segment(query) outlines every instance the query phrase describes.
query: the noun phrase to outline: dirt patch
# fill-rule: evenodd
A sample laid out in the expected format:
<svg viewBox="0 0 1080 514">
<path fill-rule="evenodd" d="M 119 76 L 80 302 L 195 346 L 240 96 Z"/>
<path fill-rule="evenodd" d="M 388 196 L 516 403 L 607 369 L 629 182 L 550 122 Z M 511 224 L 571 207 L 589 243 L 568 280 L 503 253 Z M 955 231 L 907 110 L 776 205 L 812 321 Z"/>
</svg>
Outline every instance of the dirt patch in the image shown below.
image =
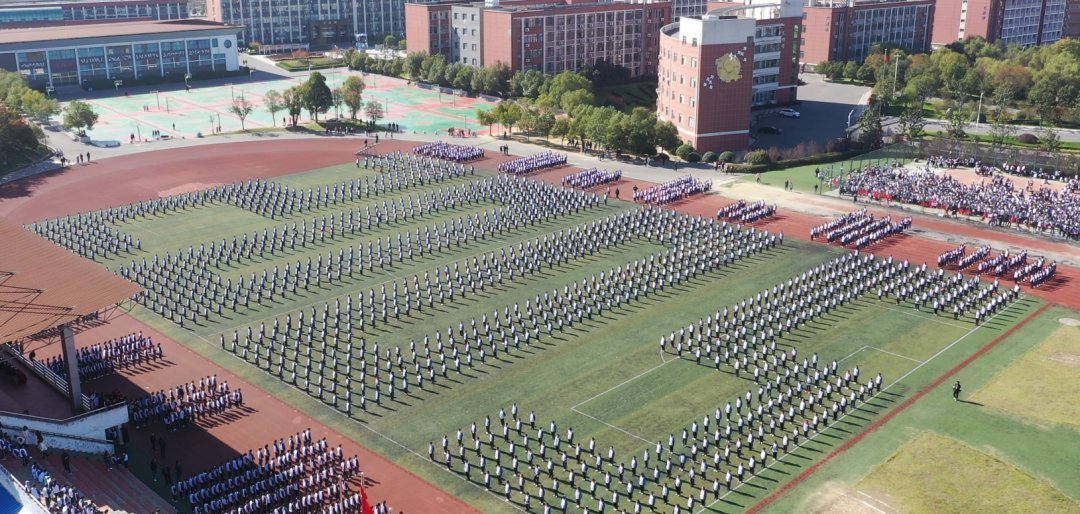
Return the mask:
<svg viewBox="0 0 1080 514">
<path fill-rule="evenodd" d="M 1048 356 L 1049 359 L 1054 361 L 1072 365 L 1080 365 L 1080 354 L 1067 353 L 1063 352 L 1056 352 Z"/>
<path fill-rule="evenodd" d="M 1080 326 L 1080 319 L 1070 318 L 1060 318 L 1058 321 L 1062 324 L 1068 326 Z"/>
<path fill-rule="evenodd" d="M 173 187 L 169 189 L 158 191 L 158 197 L 161 198 L 197 191 L 213 188 L 223 185 L 222 183 L 212 183 L 192 182 Z"/>
<path fill-rule="evenodd" d="M 800 511 L 816 514 L 888 514 L 899 512 L 894 499 L 884 493 L 856 490 L 845 484 L 831 482 L 826 484 L 809 498 L 805 507 Z"/>
</svg>

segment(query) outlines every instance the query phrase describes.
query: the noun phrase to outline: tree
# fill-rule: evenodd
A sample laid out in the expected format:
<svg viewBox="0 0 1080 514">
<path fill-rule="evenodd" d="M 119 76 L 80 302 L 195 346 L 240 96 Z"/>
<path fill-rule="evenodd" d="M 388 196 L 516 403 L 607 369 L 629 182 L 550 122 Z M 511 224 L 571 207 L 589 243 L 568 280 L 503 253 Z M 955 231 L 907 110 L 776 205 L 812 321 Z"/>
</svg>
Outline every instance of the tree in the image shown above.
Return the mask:
<svg viewBox="0 0 1080 514">
<path fill-rule="evenodd" d="M 505 127 L 512 133 L 514 127 L 522 118 L 523 112 L 520 106 L 513 101 L 503 100 L 492 110 L 499 124 Z"/>
<path fill-rule="evenodd" d="M 1010 123 L 1012 119 L 1009 109 L 1009 105 L 1012 95 L 1009 87 L 1002 87 L 994 94 L 994 106 L 988 133 L 993 147 L 1000 150 L 1006 143 L 1009 138 L 1014 135 L 1016 131 L 1016 127 Z"/>
<path fill-rule="evenodd" d="M 492 109 L 477 109 L 476 114 L 478 123 L 487 126 L 490 135 L 493 124 L 498 123 L 498 119 Z"/>
<path fill-rule="evenodd" d="M 451 86 L 457 89 L 468 91 L 471 91 L 471 86 L 473 78 L 475 74 L 475 68 L 468 66 L 461 66 L 454 77 Z"/>
<path fill-rule="evenodd" d="M 309 111 L 312 120 L 318 122 L 318 114 L 327 112 L 333 104 L 333 96 L 329 87 L 327 86 L 325 77 L 320 72 L 313 72 L 309 78 L 304 84 L 303 99 L 304 108 Z"/>
<path fill-rule="evenodd" d="M 0 164 L 6 164 L 6 156 L 13 156 L 24 150 L 36 147 L 39 139 L 33 130 L 19 114 L 10 109 L 4 104 L 0 102 L 0 157 Z"/>
<path fill-rule="evenodd" d="M 569 134 L 570 124 L 570 119 L 564 116 L 556 118 L 554 123 L 548 133 L 549 137 L 556 137 L 561 139 L 565 143 L 566 136 Z"/>
<path fill-rule="evenodd" d="M 681 143 L 677 129 L 671 122 L 658 120 L 655 127 L 656 141 L 655 146 L 658 146 L 669 153 L 674 153 Z"/>
<path fill-rule="evenodd" d="M 1041 149 L 1047 152 L 1052 153 L 1058 152 L 1062 146 L 1060 135 L 1056 130 L 1048 127 L 1043 127 L 1040 132 L 1040 136 L 1039 145 Z"/>
<path fill-rule="evenodd" d="M 403 39 L 399 40 L 397 44 L 397 49 L 401 51 L 405 51 L 407 48 L 407 40 L 403 38 Z"/>
<path fill-rule="evenodd" d="M 839 80 L 843 78 L 844 68 L 844 64 L 839 62 L 822 61 L 815 67 L 815 71 L 833 81 Z"/>
<path fill-rule="evenodd" d="M 283 106 L 290 116 L 291 126 L 297 126 L 300 115 L 301 116 L 304 106 L 304 85 L 290 87 L 285 90 L 282 95 Z"/>
<path fill-rule="evenodd" d="M 921 102 L 920 104 L 908 108 L 904 110 L 899 118 L 899 125 L 902 133 L 908 141 L 914 141 L 918 139 L 923 135 L 926 122 Z"/>
<path fill-rule="evenodd" d="M 385 48 L 390 49 L 396 48 L 398 39 L 392 34 L 387 34 L 384 39 L 383 43 Z"/>
<path fill-rule="evenodd" d="M 871 107 L 863 110 L 858 121 L 859 140 L 868 148 L 880 148 L 883 144 L 883 130 L 880 116 L 877 109 Z"/>
<path fill-rule="evenodd" d="M 358 52 L 352 56 L 350 62 L 350 68 L 354 70 L 363 71 L 367 71 L 370 66 L 370 58 L 366 52 Z"/>
<path fill-rule="evenodd" d="M 370 125 L 374 126 L 378 120 L 384 118 L 384 111 L 382 105 L 378 101 L 372 100 L 365 103 L 365 113 L 370 121 Z"/>
<path fill-rule="evenodd" d="M 98 120 L 98 115 L 90 104 L 79 100 L 73 100 L 64 108 L 63 115 L 63 126 L 67 129 L 76 129 L 81 135 L 87 130 L 91 130 Z"/>
<path fill-rule="evenodd" d="M 442 80 L 446 67 L 446 61 L 444 56 L 440 55 L 434 55 L 423 78 L 427 83 L 439 84 Z"/>
<path fill-rule="evenodd" d="M 850 80 L 855 80 L 858 76 L 858 72 L 860 67 L 859 64 L 853 61 L 847 61 L 844 66 L 844 77 Z"/>
<path fill-rule="evenodd" d="M 264 108 L 271 114 L 273 125 L 276 126 L 276 113 L 286 109 L 281 93 L 276 90 L 268 90 L 263 96 Z"/>
<path fill-rule="evenodd" d="M 39 91 L 27 88 L 23 93 L 21 97 L 21 107 L 24 113 L 29 117 L 37 120 L 44 121 L 60 113 L 61 109 L 57 101 L 47 97 Z"/>
<path fill-rule="evenodd" d="M 560 106 L 567 112 L 571 112 L 577 107 L 581 105 L 595 105 L 595 98 L 592 92 L 584 89 L 577 89 L 561 95 Z"/>
<path fill-rule="evenodd" d="M 687 158 L 687 156 L 695 151 L 694 147 L 689 143 L 684 143 L 675 150 L 675 155 L 681 159 L 685 161 Z"/>
<path fill-rule="evenodd" d="M 957 143 L 966 136 L 966 129 L 969 122 L 963 112 L 960 109 L 956 108 L 948 111 L 946 115 L 946 134 Z"/>
<path fill-rule="evenodd" d="M 875 70 L 873 66 L 868 63 L 865 63 L 858 67 L 855 78 L 860 81 L 864 83 L 869 83 L 874 81 L 876 76 Z"/>
<path fill-rule="evenodd" d="M 419 52 L 414 52 L 406 55 L 407 70 L 409 77 L 414 80 L 418 80 L 422 75 L 421 65 L 423 64 L 426 54 Z"/>
<path fill-rule="evenodd" d="M 246 130 L 245 122 L 247 117 L 254 111 L 255 106 L 242 95 L 233 99 L 231 105 L 229 106 L 228 111 L 236 116 L 241 120 L 242 130 Z"/>
<path fill-rule="evenodd" d="M 360 77 L 350 76 L 343 83 L 341 89 L 341 100 L 349 110 L 351 119 L 355 120 L 358 112 L 363 108 L 363 93 L 365 89 L 365 84 Z"/>
<path fill-rule="evenodd" d="M 512 77 L 510 83 L 511 94 L 515 96 L 519 96 L 532 99 L 538 98 L 546 81 L 548 80 L 548 76 L 537 70 L 531 69 L 524 71 L 515 73 Z"/>
</svg>

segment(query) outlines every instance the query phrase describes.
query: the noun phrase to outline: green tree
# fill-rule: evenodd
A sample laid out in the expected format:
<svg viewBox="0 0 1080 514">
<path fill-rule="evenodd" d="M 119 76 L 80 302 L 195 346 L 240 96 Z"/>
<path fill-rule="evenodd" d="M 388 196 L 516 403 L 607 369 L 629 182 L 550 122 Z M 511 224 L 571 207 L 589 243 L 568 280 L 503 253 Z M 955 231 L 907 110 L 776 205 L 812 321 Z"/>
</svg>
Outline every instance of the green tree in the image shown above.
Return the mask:
<svg viewBox="0 0 1080 514">
<path fill-rule="evenodd" d="M 510 83 L 511 94 L 515 96 L 519 96 L 532 99 L 538 98 L 546 81 L 548 80 L 548 76 L 537 70 L 531 69 L 515 73 L 512 77 Z"/>
<path fill-rule="evenodd" d="M 434 55 L 423 78 L 427 83 L 439 84 L 441 81 L 446 68 L 446 61 L 444 56 L 440 55 Z"/>
<path fill-rule="evenodd" d="M 292 126 L 297 126 L 300 117 L 304 108 L 304 85 L 289 87 L 282 94 L 282 101 L 286 111 L 288 112 Z"/>
<path fill-rule="evenodd" d="M 675 150 L 675 155 L 681 159 L 685 161 L 688 155 L 696 150 L 694 148 L 690 143 L 684 143 Z"/>
<path fill-rule="evenodd" d="M 452 87 L 462 90 L 471 92 L 472 90 L 471 86 L 473 78 L 475 74 L 475 68 L 468 66 L 461 66 L 460 70 L 458 71 L 453 80 Z"/>
<path fill-rule="evenodd" d="M 564 144 L 566 137 L 569 133 L 570 127 L 570 118 L 564 116 L 556 118 L 549 132 L 549 137 L 560 138 Z"/>
<path fill-rule="evenodd" d="M 858 120 L 859 141 L 868 148 L 880 148 L 883 144 L 883 131 L 881 119 L 877 109 L 871 107 L 864 109 Z"/>
<path fill-rule="evenodd" d="M 847 61 L 844 65 L 844 77 L 850 80 L 856 80 L 858 76 L 858 72 L 860 67 L 859 64 L 854 61 Z"/>
<path fill-rule="evenodd" d="M 383 43 L 385 48 L 392 49 L 396 48 L 398 39 L 392 34 L 387 34 L 384 39 Z"/>
<path fill-rule="evenodd" d="M 657 120 L 655 128 L 656 142 L 655 146 L 657 146 L 669 153 L 674 153 L 681 143 L 677 129 L 671 122 Z"/>
<path fill-rule="evenodd" d="M 491 111 L 499 124 L 507 128 L 510 134 L 513 132 L 513 127 L 520 122 L 523 114 L 521 107 L 514 102 L 507 100 L 503 100 Z"/>
<path fill-rule="evenodd" d="M 75 129 L 81 134 L 88 130 L 92 130 L 93 126 L 97 123 L 99 116 L 90 104 L 79 100 L 73 100 L 67 104 L 63 111 L 63 126 L 67 129 Z"/>
<path fill-rule="evenodd" d="M 369 119 L 370 125 L 375 126 L 376 122 L 385 116 L 382 104 L 375 100 L 371 100 L 366 103 L 364 108 L 366 116 Z"/>
<path fill-rule="evenodd" d="M 476 112 L 477 122 L 482 125 L 487 125 L 489 134 L 492 132 L 492 125 L 498 123 L 498 119 L 494 112 L 494 109 L 477 109 Z"/>
<path fill-rule="evenodd" d="M 902 133 L 908 141 L 914 141 L 918 139 L 923 135 L 926 122 L 924 112 L 921 104 L 907 108 L 902 112 L 898 122 Z"/>
<path fill-rule="evenodd" d="M 645 156 L 656 154 L 656 128 L 657 124 L 655 112 L 643 107 L 638 107 L 633 109 L 626 121 L 628 125 L 628 143 L 627 150 L 633 153 Z"/>
<path fill-rule="evenodd" d="M 1051 153 L 1057 153 L 1062 147 L 1062 143 L 1059 132 L 1053 129 L 1048 127 L 1043 127 L 1040 132 L 1039 141 L 1039 145 L 1041 150 Z"/>
<path fill-rule="evenodd" d="M 276 90 L 269 90 L 263 95 L 264 109 L 270 113 L 272 118 L 273 126 L 276 126 L 276 113 L 285 110 L 286 107 L 281 93 Z"/>
<path fill-rule="evenodd" d="M 350 68 L 359 71 L 368 71 L 370 68 L 370 58 L 366 52 L 358 52 L 352 56 L 350 62 Z"/>
<path fill-rule="evenodd" d="M 312 120 L 318 122 L 318 114 L 327 112 L 333 104 L 333 96 L 329 87 L 327 86 L 325 77 L 320 72 L 313 72 L 309 78 L 304 84 L 303 99 L 304 108 L 309 111 Z"/>
<path fill-rule="evenodd" d="M 969 123 L 967 118 L 961 109 L 955 108 L 947 111 L 946 118 L 946 134 L 957 143 L 961 140 L 966 137 L 966 129 Z"/>
<path fill-rule="evenodd" d="M 61 112 L 61 108 L 56 100 L 49 98 L 41 92 L 30 89 L 26 89 L 21 96 L 21 107 L 24 113 L 30 118 L 41 121 L 45 121 Z"/>
<path fill-rule="evenodd" d="M 564 71 L 551 78 L 542 85 L 540 92 L 549 94 L 556 98 L 561 99 L 567 93 L 578 90 L 593 91 L 593 83 L 583 74 L 571 71 Z"/>
<path fill-rule="evenodd" d="M 994 96 L 994 106 L 988 133 L 993 147 L 997 149 L 1004 147 L 1010 137 L 1016 133 L 1016 127 L 1010 123 L 1012 120 L 1012 116 L 1009 111 L 1009 103 L 1012 97 L 1011 90 L 1007 87 L 1003 87 L 996 92 Z"/>
<path fill-rule="evenodd" d="M 349 76 L 343 83 L 341 89 L 341 100 L 350 112 L 350 118 L 355 120 L 357 114 L 363 107 L 363 93 L 365 89 L 365 84 L 361 78 L 356 76 Z"/>
<path fill-rule="evenodd" d="M 560 106 L 567 112 L 571 112 L 580 105 L 595 105 L 595 98 L 592 92 L 584 89 L 577 89 L 561 95 Z"/>
<path fill-rule="evenodd" d="M 254 111 L 255 106 L 242 95 L 234 98 L 227 110 L 241 120 L 242 130 L 246 130 L 245 122 L 247 117 Z"/>
<path fill-rule="evenodd" d="M 427 54 L 420 52 L 413 52 L 406 55 L 407 70 L 409 77 L 414 80 L 419 80 L 422 76 L 422 71 L 421 67 Z"/>
<path fill-rule="evenodd" d="M 868 63 L 865 63 L 858 67 L 855 78 L 860 81 L 864 83 L 870 83 L 874 81 L 876 77 L 876 73 L 874 67 Z"/>
</svg>

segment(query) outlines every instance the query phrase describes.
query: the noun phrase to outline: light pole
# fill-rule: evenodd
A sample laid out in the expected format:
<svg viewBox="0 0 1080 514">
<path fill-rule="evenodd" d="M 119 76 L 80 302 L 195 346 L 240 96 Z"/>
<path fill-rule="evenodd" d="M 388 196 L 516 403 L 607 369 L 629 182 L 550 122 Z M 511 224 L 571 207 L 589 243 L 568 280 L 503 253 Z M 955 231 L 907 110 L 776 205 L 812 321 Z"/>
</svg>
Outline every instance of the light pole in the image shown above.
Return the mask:
<svg viewBox="0 0 1080 514">
<path fill-rule="evenodd" d="M 156 99 L 157 108 L 160 110 L 160 96 L 159 91 L 155 90 L 154 92 Z"/>
<path fill-rule="evenodd" d="M 230 93 L 232 101 L 235 101 L 234 87 L 233 84 L 229 84 L 230 86 Z"/>
</svg>

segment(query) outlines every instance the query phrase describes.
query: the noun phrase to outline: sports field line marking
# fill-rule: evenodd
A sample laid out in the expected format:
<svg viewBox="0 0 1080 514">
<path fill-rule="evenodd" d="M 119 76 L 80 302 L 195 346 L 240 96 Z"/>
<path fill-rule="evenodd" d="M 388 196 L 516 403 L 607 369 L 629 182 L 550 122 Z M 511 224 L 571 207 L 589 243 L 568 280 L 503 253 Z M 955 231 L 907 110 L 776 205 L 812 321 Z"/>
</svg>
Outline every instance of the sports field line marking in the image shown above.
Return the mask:
<svg viewBox="0 0 1080 514">
<path fill-rule="evenodd" d="M 1050 307 L 1052 303 L 1048 302 L 1016 324 L 929 384 L 884 416 L 816 462 L 797 476 L 785 483 L 772 493 L 747 510 L 747 514 L 754 514 L 761 511 L 833 459 L 849 449 L 871 433 L 875 431 L 968 365 L 993 348 Z M 1016 300 L 987 320 L 989 321 L 1012 308 L 1024 295 Z M 889 385 L 885 390 L 923 366 L 920 365 Z M 952 344 L 955 344 L 986 324 L 978 326 Z M 923 363 L 929 362 L 945 351 L 947 347 Z"/>
<path fill-rule="evenodd" d="M 776 499 L 769 500 L 775 495 L 777 498 L 783 492 L 789 489 L 810 474 L 826 462 L 834 457 L 841 448 L 845 450 L 870 432 L 877 429 L 881 425 L 883 420 L 889 419 L 897 413 L 909 403 L 907 402 L 901 406 L 887 414 L 880 420 L 852 438 L 825 457 L 813 465 L 798 476 L 787 482 L 777 490 L 747 511 L 749 513 L 754 513 L 759 511 Z M 772 468 L 776 463 L 784 460 L 800 448 L 819 437 L 823 432 L 827 431 L 845 419 L 851 413 L 846 413 L 840 417 L 823 429 L 804 439 L 802 443 L 795 446 L 793 451 L 786 453 L 778 459 L 769 464 L 765 465 L 761 472 L 753 475 L 745 482 L 741 482 L 723 495 L 696 511 L 695 514 L 703 512 L 722 500 L 732 493 L 736 491 L 746 484 L 758 478 L 761 473 L 768 469 Z M 977 325 L 977 326 L 940 351 L 929 359 L 886 386 L 877 394 L 870 398 L 873 398 L 888 390 L 918 369 L 938 356 L 945 351 L 984 325 Z M 1010 335 L 1012 330 L 1027 322 L 1032 317 L 1041 312 L 1042 308 L 1009 331 L 998 337 L 1002 338 Z M 1012 307 L 1019 299 L 1018 299 L 987 320 L 989 321 L 998 315 Z M 846 359 L 868 347 L 865 346 L 844 358 Z M 925 394 L 921 391 L 914 398 L 922 397 L 919 394 Z M 861 406 L 851 410 L 851 412 L 858 411 Z M 1044 310 L 1049 304 L 1043 306 Z M 864 406 L 869 400 L 863 403 Z M 939 385 L 935 383 L 933 386 Z M 769 503 L 765 503 L 767 499 Z"/>
<path fill-rule="evenodd" d="M 579 410 L 572 406 L 571 411 L 591 419 L 607 426 L 629 436 L 644 442 L 647 444 L 653 444 L 653 442 L 645 439 L 637 435 L 612 424 L 595 417 Z"/>
<path fill-rule="evenodd" d="M 881 505 L 891 510 L 895 510 L 891 505 L 877 498 L 872 495 L 868 494 L 861 490 L 857 490 L 856 492 L 861 495 L 876 503 Z"/>
<path fill-rule="evenodd" d="M 658 369 L 670 363 L 678 361 L 680 359 L 674 359 L 672 360 L 663 362 L 660 364 L 648 369 L 643 372 L 620 383 L 579 403 L 572 406 L 570 410 L 575 410 L 579 407 L 596 399 L 637 379 Z"/>
<path fill-rule="evenodd" d="M 422 462 L 434 465 L 438 469 L 451 475 L 499 500 L 506 500 L 501 496 L 494 491 L 487 489 L 463 477 L 452 470 L 433 462 L 426 457 L 402 443 L 357 420 L 352 418 L 335 408 L 329 408 L 332 412 L 342 417 L 347 421 L 351 422 L 419 458 Z M 326 425 L 326 428 L 352 440 L 369 451 L 383 458 L 387 462 L 435 489 L 443 492 L 457 499 L 457 497 L 447 492 L 437 485 L 432 483 L 417 475 L 407 468 L 396 464 L 392 460 L 381 453 L 351 438 L 332 427 Z M 278 380 L 281 384 L 300 392 L 309 399 L 318 401 L 296 385 L 288 383 L 282 380 Z M 241 379 L 269 394 L 267 390 L 237 374 Z M 508 502 L 511 508 L 519 512 L 527 512 L 515 504 Z M 200 335 L 192 332 L 194 336 L 202 340 L 209 345 L 214 346 L 211 342 Z M 233 358 L 243 361 L 247 365 L 252 365 L 235 354 L 231 354 Z M 278 399 L 284 403 L 291 406 L 289 402 Z M 324 403 L 322 407 L 328 407 Z M 200 354 L 200 357 L 206 358 Z"/>
<path fill-rule="evenodd" d="M 846 493 L 841 493 L 842 495 L 858 502 L 881 514 L 887 514 L 887 512 L 871 504 L 866 501 Z"/>
<path fill-rule="evenodd" d="M 836 362 L 841 363 L 852 357 L 858 353 L 868 348 L 868 346 L 863 346 L 855 350 L 846 356 L 842 358 Z"/>
<path fill-rule="evenodd" d="M 968 326 L 952 323 L 942 320 L 937 316 L 926 316 L 920 315 L 905 309 L 900 309 L 880 304 L 883 302 L 879 302 L 877 303 L 872 303 L 871 305 L 878 308 L 900 313 L 905 315 L 922 319 L 927 321 L 963 329 L 968 329 Z"/>
<path fill-rule="evenodd" d="M 924 361 L 885 350 L 876 347 L 870 346 L 865 346 L 864 348 L 872 349 L 877 351 L 883 353 L 914 362 L 921 364 L 925 363 Z"/>
</svg>

